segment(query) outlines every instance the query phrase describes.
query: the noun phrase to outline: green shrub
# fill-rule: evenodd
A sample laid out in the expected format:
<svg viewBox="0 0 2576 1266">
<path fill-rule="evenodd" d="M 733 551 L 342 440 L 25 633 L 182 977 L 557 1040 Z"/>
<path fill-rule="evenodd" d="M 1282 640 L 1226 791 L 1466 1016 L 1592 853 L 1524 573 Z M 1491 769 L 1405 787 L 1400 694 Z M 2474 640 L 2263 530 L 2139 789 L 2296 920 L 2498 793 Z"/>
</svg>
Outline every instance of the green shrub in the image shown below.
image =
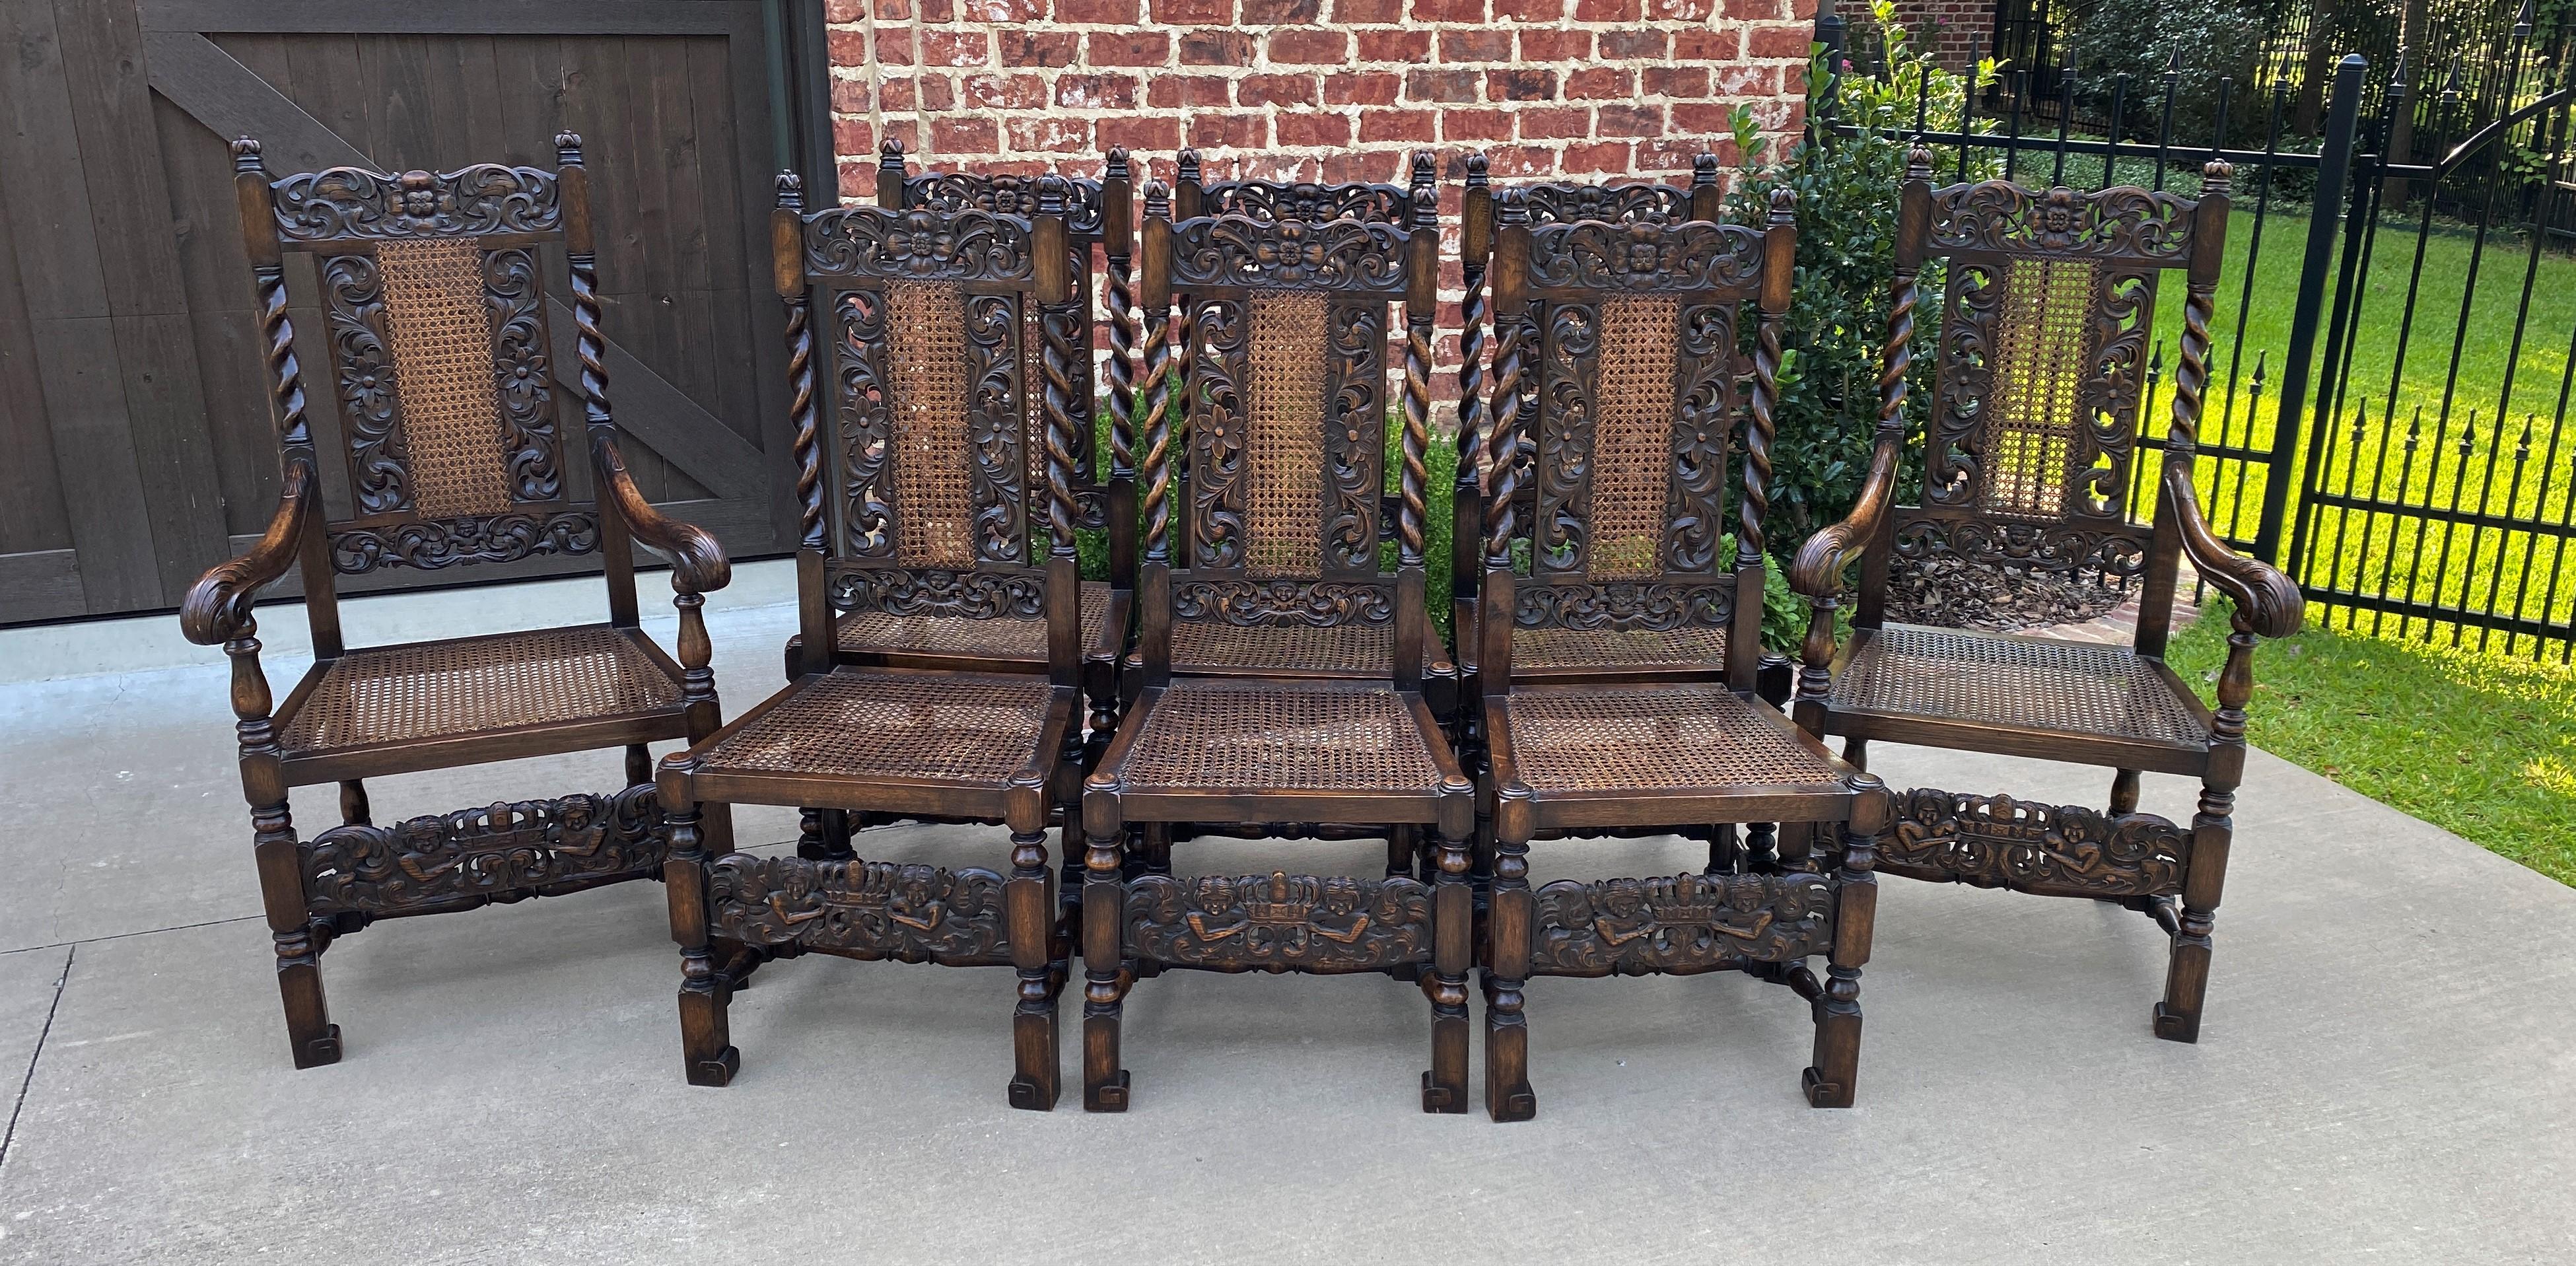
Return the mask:
<svg viewBox="0 0 2576 1266">
<path fill-rule="evenodd" d="M 2096 0 L 2093 9 L 2060 36 L 2079 73 L 2077 95 L 2083 110 L 2107 117 L 2118 73 L 2130 75 L 2121 127 L 2125 139 L 2154 141 L 2163 124 L 2162 85 L 2169 58 L 2178 50 L 2171 140 L 2185 146 L 2261 144 L 2268 110 L 2265 94 L 2251 89 L 2268 34 L 2262 0 Z M 2217 136 L 2220 83 L 2233 79 L 2225 137 Z"/>
</svg>

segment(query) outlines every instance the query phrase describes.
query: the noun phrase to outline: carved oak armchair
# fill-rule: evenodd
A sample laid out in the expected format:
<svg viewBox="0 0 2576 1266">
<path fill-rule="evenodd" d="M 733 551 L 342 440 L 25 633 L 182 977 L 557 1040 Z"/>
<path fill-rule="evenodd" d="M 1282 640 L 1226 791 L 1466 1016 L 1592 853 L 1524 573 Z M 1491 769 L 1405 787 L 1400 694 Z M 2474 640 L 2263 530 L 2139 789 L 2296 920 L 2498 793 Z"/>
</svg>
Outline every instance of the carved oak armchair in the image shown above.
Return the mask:
<svg viewBox="0 0 2576 1266">
<path fill-rule="evenodd" d="M 1164 966 L 1224 971 L 1383 972 L 1419 968 L 1434 1011 L 1433 1059 L 1422 1088 L 1425 1111 L 1465 1111 L 1472 793 L 1424 699 L 1424 512 L 1430 346 L 1436 299 L 1436 203 L 1422 190 L 1405 225 L 1349 217 L 1314 222 L 1219 214 L 1172 220 L 1159 184 L 1146 191 L 1139 294 L 1147 351 L 1141 473 L 1145 532 L 1140 578 L 1140 693 L 1085 788 L 1085 1107 L 1123 1111 L 1131 1088 L 1119 1047 L 1123 1000 L 1134 977 Z M 1131 824 L 1286 823 L 1297 833 L 1332 827 L 1404 839 L 1430 825 L 1439 836 L 1437 882 L 1302 875 L 1176 878 L 1163 872 L 1124 877 L 1119 840 Z M 1382 568 L 1378 533 L 1391 306 L 1401 303 L 1405 349 L 1397 567 Z M 1372 645 L 1371 676 L 1317 648 Z M 1191 642 L 1232 646 L 1231 658 L 1185 653 Z"/>
<path fill-rule="evenodd" d="M 335 169 L 271 179 L 251 138 L 233 144 L 237 190 L 283 460 L 282 497 L 265 535 L 246 555 L 210 570 L 188 593 L 180 618 L 190 640 L 223 646 L 231 659 L 243 778 L 294 1061 L 301 1068 L 337 1061 L 342 1043 L 326 1009 L 317 960 L 333 939 L 379 918 L 438 913 L 658 875 L 664 850 L 646 743 L 712 733 L 719 719 L 700 604 L 729 581 L 728 562 L 711 536 L 656 512 L 627 476 L 607 395 L 587 185 L 577 136 L 563 134 L 556 170 L 486 164 L 443 173 Z M 372 648 L 346 647 L 333 589 L 339 578 L 400 566 L 425 571 L 596 553 L 608 581 L 606 623 Z M 624 745 L 629 786 L 615 793 L 530 801 L 376 826 L 363 780 L 369 777 Z M 329 509 L 289 312 L 285 254 L 310 255 L 318 273 L 346 473 L 347 511 Z M 254 596 L 293 568 L 300 573 L 317 662 L 279 707 L 258 661 Z M 565 462 L 543 251 L 567 256 L 589 463 Z M 668 554 L 681 622 L 677 663 L 640 631 L 631 543 Z M 287 808 L 290 787 L 337 781 L 343 823 L 299 841 Z"/>
<path fill-rule="evenodd" d="M 764 961 L 809 953 L 1016 969 L 1012 1106 L 1046 1111 L 1057 1099 L 1056 1000 L 1068 970 L 1044 836 L 1052 815 L 1077 795 L 1083 745 L 1072 432 L 1089 420 L 1073 386 L 1078 326 L 1061 184 L 1044 181 L 1036 217 L 972 209 L 837 207 L 806 215 L 796 177 L 781 175 L 773 238 L 776 289 L 786 304 L 802 534 L 798 556 L 801 657 L 793 683 L 702 742 L 663 761 L 658 780 L 672 829 L 667 893 L 684 976 L 678 1004 L 689 1082 L 722 1087 L 740 1067 L 727 1019 L 732 992 Z M 727 851 L 717 830 L 736 802 L 1008 826 L 1009 871 L 863 862 L 841 845 L 821 856 L 768 857 Z M 831 623 L 845 612 L 977 622 L 1035 622 L 1043 637 L 1043 674 L 954 659 L 943 666 L 851 664 L 834 652 Z M 1028 514 L 1025 400 L 1034 392 L 1045 409 L 1043 520 Z M 1081 850 L 1080 814 L 1065 812 L 1066 849 Z M 1034 359 L 1021 341 L 1034 329 L 1043 345 Z"/>
<path fill-rule="evenodd" d="M 1814 602 L 1795 714 L 1810 733 L 1846 735 L 1846 759 L 1861 765 L 1873 739 L 2039 757 L 2115 768 L 2108 813 L 1917 788 L 1904 794 L 1881 869 L 1909 877 L 2118 902 L 2148 914 L 2173 937 L 2170 976 L 2152 1026 L 2160 1038 L 2196 1041 L 2231 830 L 2255 640 L 2296 632 L 2303 610 L 2298 589 L 2272 566 L 2233 553 L 2205 522 L 2192 477 L 2227 215 L 2229 165 L 2208 163 L 2199 199 L 2135 188 L 2031 190 L 2001 180 L 1933 188 L 1928 153 L 1916 150 L 1904 186 L 1879 429 L 1859 499 L 1850 516 L 1806 541 L 1792 571 L 1793 586 Z M 2157 284 L 2178 269 L 2187 284 L 2173 406 L 2152 526 L 2134 521 L 2128 497 Z M 2026 609 L 2125 585 L 2141 594 L 2134 644 L 2107 646 L 1949 627 L 1995 605 Z M 2180 559 L 2235 603 L 2230 651 L 2212 710 L 2164 662 Z M 1947 280 L 1923 483 L 1915 505 L 1896 502 L 1919 276 L 1930 260 L 1946 260 Z M 2136 810 L 2142 769 L 2201 778 L 2200 809 L 2187 829 Z M 1837 646 L 1835 615 L 1852 560 L 1860 562 L 1851 637 Z"/>
<path fill-rule="evenodd" d="M 1536 518 L 1522 535 L 1519 461 L 1489 462 L 1483 492 L 1479 637 L 1492 879 L 1482 941 L 1487 1109 L 1496 1121 L 1534 1116 L 1523 988 L 1529 975 L 1600 976 L 1740 970 L 1789 987 L 1811 1003 L 1817 1031 L 1803 1092 L 1814 1107 L 1853 1102 L 1861 1021 L 1857 992 L 1874 920 L 1873 851 L 1887 818 L 1887 794 L 1753 694 L 1776 377 L 1796 239 L 1788 193 L 1778 194 L 1764 227 L 1678 222 L 1528 224 L 1515 190 L 1505 195 L 1491 274 L 1495 328 L 1492 438 L 1503 455 L 1533 434 Z M 1557 881 L 1531 891 L 1527 858 L 1531 840 L 1637 833 L 1752 820 L 1850 826 L 1838 844 L 1818 856 L 1801 830 L 1778 855 L 1739 855 L 1674 878 Z M 1600 634 L 1607 658 L 1629 645 L 1628 663 L 1580 678 L 1521 673 L 1522 631 L 1571 628 Z M 1680 626 L 1729 631 L 1720 675 L 1662 664 L 1651 639 Z M 1731 519 L 1743 547 L 1730 569 L 1719 558 L 1740 418 L 1743 492 Z M 1758 320 L 1749 366 L 1739 348 L 1746 316 Z M 1515 573 L 1514 544 L 1529 545 L 1529 575 Z M 1821 981 L 1805 960 L 1829 959 Z"/>
</svg>

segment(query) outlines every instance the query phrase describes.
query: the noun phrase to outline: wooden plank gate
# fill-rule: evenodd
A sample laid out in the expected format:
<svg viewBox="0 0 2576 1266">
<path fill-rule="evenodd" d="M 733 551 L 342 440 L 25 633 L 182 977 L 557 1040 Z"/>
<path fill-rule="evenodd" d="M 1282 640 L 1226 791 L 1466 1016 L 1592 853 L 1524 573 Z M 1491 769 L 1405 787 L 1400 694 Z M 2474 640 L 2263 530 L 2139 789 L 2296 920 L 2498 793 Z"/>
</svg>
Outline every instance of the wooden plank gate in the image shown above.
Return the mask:
<svg viewBox="0 0 2576 1266">
<path fill-rule="evenodd" d="M 771 173 L 785 161 L 828 190 L 831 162 L 819 80 L 798 92 L 787 86 L 821 61 L 785 48 L 805 17 L 820 41 L 820 0 L 43 0 L 0 3 L 0 375 L 0 624 L 173 608 L 196 575 L 256 537 L 274 506 L 279 470 L 225 145 L 236 135 L 259 137 L 274 172 L 353 164 L 398 171 L 494 160 L 550 167 L 557 130 L 581 132 L 593 180 L 611 390 L 637 482 L 654 501 L 711 530 L 737 555 L 783 552 L 795 539 L 785 406 L 780 314 L 765 284 Z M 301 360 L 310 375 L 330 372 L 309 268 L 291 277 Z M 568 400 L 579 400 L 568 313 L 554 313 L 555 370 Z M 477 571 L 476 579 L 587 570 L 593 560 L 547 558 Z M 391 568 L 351 579 L 344 592 L 424 584 L 421 574 Z M 317 424 L 337 427 L 327 381 L 308 394 Z M 326 494 L 345 507 L 345 470 L 324 462 Z M 550 291 L 569 293 L 556 258 Z"/>
</svg>

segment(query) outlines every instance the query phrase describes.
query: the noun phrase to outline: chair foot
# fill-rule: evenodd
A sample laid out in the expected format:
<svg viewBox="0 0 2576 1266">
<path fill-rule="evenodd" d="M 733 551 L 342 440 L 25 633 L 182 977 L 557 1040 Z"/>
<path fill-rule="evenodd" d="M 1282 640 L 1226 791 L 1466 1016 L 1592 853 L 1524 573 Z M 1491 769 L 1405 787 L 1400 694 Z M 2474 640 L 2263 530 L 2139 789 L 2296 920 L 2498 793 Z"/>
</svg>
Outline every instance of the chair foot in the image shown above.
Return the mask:
<svg viewBox="0 0 2576 1266">
<path fill-rule="evenodd" d="M 729 1045 L 724 1047 L 711 1059 L 691 1060 L 687 1068 L 687 1082 L 692 1085 L 712 1087 L 727 1087 L 740 1068 L 739 1049 Z"/>
<path fill-rule="evenodd" d="M 1023 1074 L 1014 1076 L 1009 1084 L 1009 1103 L 1012 1108 L 1033 1111 L 1051 1111 L 1059 1096 L 1059 1086 L 1052 1080 L 1036 1078 Z"/>
<path fill-rule="evenodd" d="M 1801 1083 L 1803 1094 L 1812 1108 L 1850 1108 L 1854 1101 L 1854 1088 L 1850 1083 L 1828 1080 L 1820 1069 L 1810 1066 L 1802 1072 Z"/>
<path fill-rule="evenodd" d="M 293 1039 L 293 1059 L 295 1068 L 306 1069 L 334 1064 L 341 1060 L 343 1053 L 340 1027 L 335 1024 L 327 1024 L 321 1034 L 310 1037 Z"/>
<path fill-rule="evenodd" d="M 1085 1085 L 1084 1106 L 1087 1112 L 1124 1112 L 1129 1104 L 1131 1078 L 1128 1070 L 1118 1069 L 1112 1078 L 1104 1082 Z"/>
<path fill-rule="evenodd" d="M 328 1019 L 327 1004 L 318 968 L 319 951 L 309 931 L 302 935 L 290 934 L 276 938 L 278 982 L 294 1065 L 300 1070 L 337 1063 L 343 1054 L 340 1028 Z"/>
<path fill-rule="evenodd" d="M 1422 1074 L 1422 1110 L 1432 1113 L 1462 1114 L 1468 1111 L 1469 1100 L 1466 1077 L 1468 1035 L 1466 1020 L 1463 1016 L 1439 1016 L 1434 1022 L 1432 1068 Z"/>
<path fill-rule="evenodd" d="M 2165 1002 L 2159 1001 L 2153 1009 L 2153 1032 L 2157 1038 L 2187 1044 L 2197 1044 L 2201 1018 L 2196 1014 L 2182 1014 L 2172 1011 Z"/>
<path fill-rule="evenodd" d="M 1466 1110 L 1464 1087 L 1441 1085 L 1435 1082 L 1433 1070 L 1426 1070 L 1421 1075 L 1420 1092 L 1423 1112 L 1439 1114 L 1463 1114 Z"/>
</svg>

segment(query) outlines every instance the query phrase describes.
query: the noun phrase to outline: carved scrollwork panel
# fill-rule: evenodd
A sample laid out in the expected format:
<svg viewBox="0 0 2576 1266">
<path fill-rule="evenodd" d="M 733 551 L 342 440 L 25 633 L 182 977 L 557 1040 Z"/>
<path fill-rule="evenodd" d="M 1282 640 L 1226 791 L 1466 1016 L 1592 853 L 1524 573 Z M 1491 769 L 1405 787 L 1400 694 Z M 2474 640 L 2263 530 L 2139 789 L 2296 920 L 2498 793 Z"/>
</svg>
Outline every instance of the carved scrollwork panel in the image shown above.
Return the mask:
<svg viewBox="0 0 2576 1266">
<path fill-rule="evenodd" d="M 1250 424 L 1244 389 L 1249 373 L 1248 320 L 1243 302 L 1212 299 L 1195 306 L 1188 352 L 1186 556 L 1193 567 L 1221 569 L 1240 567 L 1244 564 L 1246 514 L 1248 507 L 1246 434 Z"/>
<path fill-rule="evenodd" d="M 668 845 L 653 787 L 647 783 L 604 796 L 582 794 L 551 800 L 517 802 L 412 819 L 390 826 L 344 824 L 325 831 L 299 847 L 309 909 L 315 916 L 342 913 L 397 914 L 425 908 L 510 900 L 622 878 L 642 878 L 660 868 Z"/>
<path fill-rule="evenodd" d="M 1614 224 L 1667 222 L 1687 218 L 1691 193 L 1683 187 L 1652 183 L 1626 183 L 1611 185 L 1544 183 L 1519 188 L 1532 225 L 1592 221 Z"/>
<path fill-rule="evenodd" d="M 1533 226 L 1531 230 L 1529 277 L 1532 286 L 1638 290 L 1717 288 L 1747 290 L 1758 285 L 1764 257 L 1764 232 L 1747 226 L 1698 222 L 1617 224 L 1587 221 Z"/>
<path fill-rule="evenodd" d="M 1326 572 L 1377 572 L 1379 492 L 1385 485 L 1384 372 L 1386 310 L 1383 303 L 1333 304 L 1327 318 L 1328 357 L 1325 381 L 1328 416 L 1324 438 L 1325 479 L 1324 483 L 1323 562 Z"/>
<path fill-rule="evenodd" d="M 1034 241 L 1026 219 L 969 208 L 943 212 L 920 206 L 897 211 L 866 206 L 836 207 L 807 218 L 804 233 L 807 271 L 817 276 L 959 282 L 1023 280 L 1034 275 Z"/>
<path fill-rule="evenodd" d="M 830 598 L 835 612 L 872 611 L 901 616 L 939 616 L 984 619 L 1043 616 L 1043 575 L 1034 571 L 1004 572 L 965 572 L 926 568 L 908 569 L 835 566 L 830 579 Z"/>
<path fill-rule="evenodd" d="M 535 254 L 524 247 L 487 251 L 484 263 L 486 298 L 492 314 L 494 371 L 498 385 L 504 456 L 513 500 L 524 504 L 557 501 L 563 494 L 556 413 L 542 295 Z"/>
<path fill-rule="evenodd" d="M 967 438 L 973 456 L 968 487 L 971 542 L 978 560 L 1000 563 L 1026 563 L 1029 458 L 1023 446 L 1030 440 L 1023 405 L 1034 382 L 1024 381 L 1029 355 L 1019 342 L 1029 328 L 1021 321 L 1015 296 L 981 293 L 966 298 Z"/>
<path fill-rule="evenodd" d="M 894 420 L 886 353 L 886 306 L 883 294 L 863 289 L 842 293 L 837 304 L 841 335 L 838 363 L 839 497 L 843 549 L 849 556 L 890 559 L 896 553 L 896 523 L 890 501 Z"/>
<path fill-rule="evenodd" d="M 320 272 L 326 331 L 332 353 L 350 466 L 352 499 L 361 515 L 391 514 L 411 506 L 407 459 L 400 428 L 399 390 L 387 335 L 381 275 L 373 258 L 363 255 L 334 255 L 321 261 Z"/>
<path fill-rule="evenodd" d="M 1731 451 L 1738 412 L 1736 307 L 1728 303 L 1686 307 L 1680 320 L 1682 335 L 1676 367 L 1677 418 L 1671 433 L 1673 471 L 1664 564 L 1671 573 L 1708 573 L 1717 569 L 1721 539 L 1727 531 L 1726 501 Z"/>
<path fill-rule="evenodd" d="M 1816 873 L 1794 872 L 1782 875 L 1680 876 L 1668 878 L 1552 882 L 1539 888 L 1530 964 L 1531 974 L 1583 976 L 1687 974 L 1793 961 L 1830 949 L 1836 895 L 1832 883 Z"/>
<path fill-rule="evenodd" d="M 1989 264 L 1955 260 L 1949 270 L 1948 312 L 1940 331 L 1939 373 L 1926 450 L 1922 504 L 1971 508 L 1979 498 L 1978 476 L 1982 468 L 1980 440 L 1987 413 L 1985 405 L 1993 390 L 1996 358 L 1996 328 L 2001 318 L 2004 287 L 2001 270 Z"/>
<path fill-rule="evenodd" d="M 2193 201 L 2176 193 L 2121 186 L 2088 193 L 2062 187 L 2031 191 L 2009 181 L 1993 180 L 1934 190 L 1927 243 L 1936 254 L 1962 250 L 2012 254 L 2040 253 L 2107 260 L 2133 260 L 2172 266 L 2188 262 Z"/>
<path fill-rule="evenodd" d="M 597 549 L 600 538 L 596 513 L 581 509 L 542 515 L 515 514 L 456 517 L 331 530 L 330 549 L 335 572 L 345 575 L 363 574 L 381 567 L 402 566 L 428 571 L 456 564 L 508 562 L 535 556 L 587 554 Z"/>
<path fill-rule="evenodd" d="M 1181 288 L 1241 285 L 1335 291 L 1399 292 L 1404 284 L 1406 230 L 1393 224 L 1344 218 L 1311 223 L 1300 220 L 1267 221 L 1233 214 L 1182 220 L 1174 232 L 1173 284 Z"/>
<path fill-rule="evenodd" d="M 1431 889 L 1418 881 L 1402 877 L 1378 880 L 1273 873 L 1267 876 L 1177 878 L 1151 874 L 1130 884 L 1125 897 L 1124 937 L 1127 949 L 1146 961 L 1208 970 L 1331 973 L 1376 971 L 1400 964 L 1430 962 L 1434 946 Z"/>
<path fill-rule="evenodd" d="M 1393 618 L 1393 588 L 1384 582 L 1208 579 L 1177 579 L 1174 588 L 1175 614 L 1184 619 L 1215 619 L 1233 625 L 1299 624 L 1315 627 L 1384 622 Z"/>
<path fill-rule="evenodd" d="M 1312 223 L 1347 218 L 1393 224 L 1403 224 L 1411 207 L 1407 190 L 1396 185 L 1288 183 L 1247 180 L 1206 185 L 1200 206 L 1203 215 L 1240 215 L 1268 222 L 1295 221 Z"/>
<path fill-rule="evenodd" d="M 1538 426 L 1533 572 L 1580 574 L 1587 565 L 1600 324 L 1598 306 L 1584 303 L 1563 303 L 1548 306 L 1537 379 L 1543 400 L 1537 412 Z"/>
<path fill-rule="evenodd" d="M 1515 623 L 1519 626 L 1618 631 L 1664 631 L 1692 626 L 1727 627 L 1733 620 L 1736 590 L 1731 574 L 1696 583 L 1677 581 L 1543 581 L 1522 583 L 1516 590 Z"/>
<path fill-rule="evenodd" d="M 2078 389 L 2078 417 L 2074 448 L 2075 481 L 2066 500 L 2070 517 L 2125 521 L 2139 406 L 2147 375 L 2158 271 L 2134 270 L 2102 272 L 2094 306 L 2089 370 Z"/>
<path fill-rule="evenodd" d="M 279 236 L 290 241 L 478 235 L 559 230 L 562 221 L 555 173 L 535 168 L 482 164 L 439 174 L 417 170 L 391 174 L 344 166 L 288 176 L 271 183 L 271 203 Z"/>
<path fill-rule="evenodd" d="M 1891 838 L 1882 844 L 1879 869 L 1910 877 L 2043 894 L 2094 897 L 2159 896 L 2179 893 L 2189 860 L 2191 839 L 2186 829 L 2153 814 L 2133 813 L 2116 817 L 2078 806 L 2053 806 L 1918 787 L 1901 796 Z"/>
<path fill-rule="evenodd" d="M 1005 965 L 1011 961 L 1002 876 L 981 868 L 950 869 L 919 864 L 815 861 L 800 858 L 730 854 L 715 861 L 708 876 L 709 927 L 713 934 L 756 946 L 789 945 L 856 958 L 964 965 Z"/>
<path fill-rule="evenodd" d="M 915 206 L 946 214 L 968 209 L 1026 217 L 1037 214 L 1039 178 L 1015 175 L 986 175 L 952 172 L 911 175 L 905 180 L 905 204 Z M 1092 179 L 1067 179 L 1067 218 L 1069 233 L 1080 236 L 1097 236 L 1103 225 L 1102 183 Z"/>
</svg>

